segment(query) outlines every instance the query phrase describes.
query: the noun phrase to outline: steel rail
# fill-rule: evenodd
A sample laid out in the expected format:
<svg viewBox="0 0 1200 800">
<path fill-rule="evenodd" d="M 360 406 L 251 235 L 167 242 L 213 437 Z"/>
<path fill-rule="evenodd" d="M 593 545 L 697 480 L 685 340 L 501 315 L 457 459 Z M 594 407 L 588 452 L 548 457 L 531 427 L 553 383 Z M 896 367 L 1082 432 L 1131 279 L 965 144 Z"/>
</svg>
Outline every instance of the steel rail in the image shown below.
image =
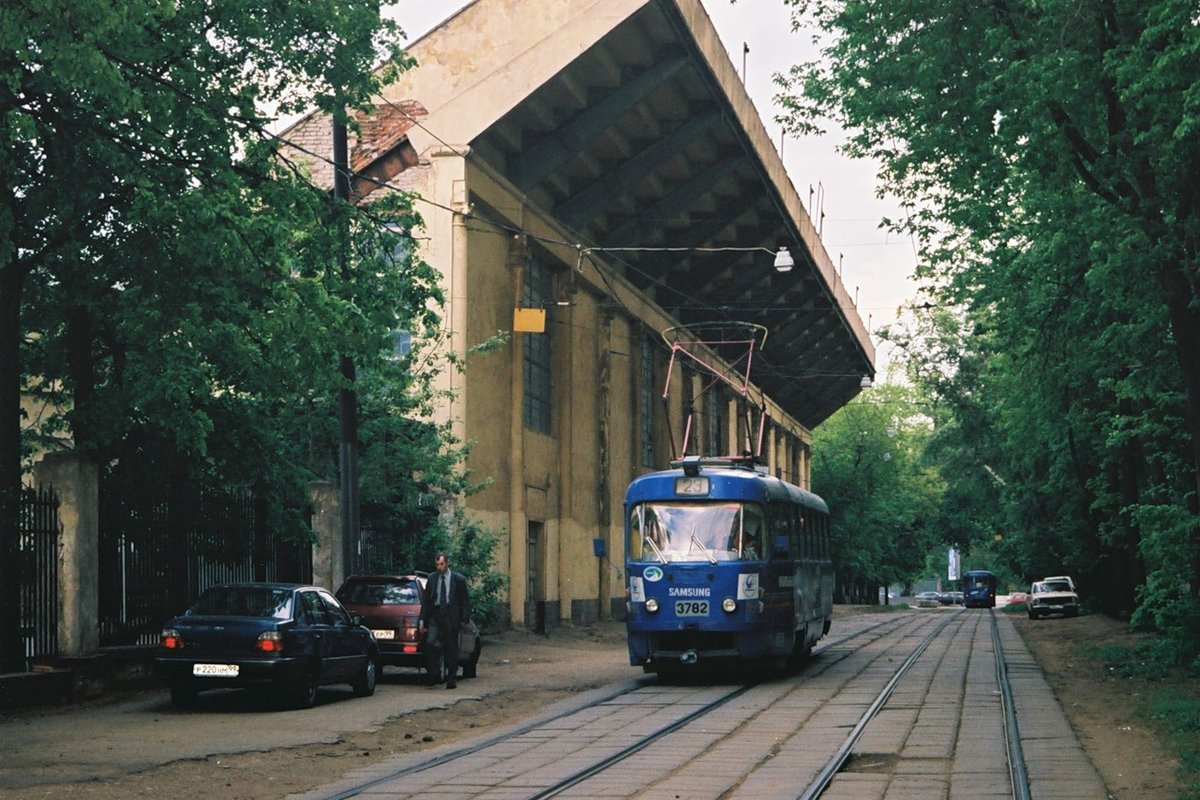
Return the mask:
<svg viewBox="0 0 1200 800">
<path fill-rule="evenodd" d="M 347 800 L 399 778 L 432 769 L 474 754 L 578 713 L 579 708 L 569 708 L 555 715 L 539 718 L 519 727 L 453 750 L 420 763 L 407 766 L 324 796 L 321 800 Z M 754 687 L 758 683 L 747 683 L 720 697 L 682 718 L 646 735 L 617 753 L 586 767 L 531 796 L 529 800 L 542 800 L 553 796 L 611 767 L 680 728 L 732 700 Z M 893 623 L 901 623 L 901 619 L 889 618 L 824 644 L 812 652 L 814 656 Z M 597 699 L 591 706 L 633 693 L 644 687 L 644 678 L 636 682 L 627 682 L 619 689 Z"/>
<path fill-rule="evenodd" d="M 799 796 L 800 800 L 814 800 L 824 792 L 850 755 L 853 747 L 863 735 L 867 726 L 878 714 L 904 676 L 929 646 L 955 618 L 951 618 L 944 621 L 928 634 L 897 669 L 893 675 L 847 736 L 844 742 L 820 771 L 804 792 Z"/>
<path fill-rule="evenodd" d="M 618 752 L 554 784 L 531 796 L 528 800 L 542 800 L 554 796 L 603 771 L 656 742 L 662 737 L 677 730 L 747 692 L 757 684 L 747 684 L 699 708 L 686 716 L 647 735 Z"/>
<path fill-rule="evenodd" d="M 1008 678 L 1007 668 L 994 609 L 992 609 L 992 635 L 996 666 L 996 678 L 1001 694 L 1005 720 L 1004 732 L 1006 740 L 1012 796 L 1016 800 L 1032 800 L 1027 769 L 1020 740 L 1018 723 L 1011 684 Z"/>
<path fill-rule="evenodd" d="M 741 687 L 737 690 L 698 709 L 694 712 L 660 729 L 648 734 L 620 751 L 554 784 L 531 796 L 528 800 L 543 800 L 554 796 L 592 777 L 617 764 L 652 744 L 658 742 L 660 738 L 682 728 L 686 725 L 735 698 L 757 685 L 752 683 Z M 883 620 L 875 624 L 831 642 L 814 651 L 813 656 L 832 647 L 866 634 L 894 620 Z"/>
<path fill-rule="evenodd" d="M 432 758 L 421 763 L 401 768 L 328 795 L 322 796 L 322 800 L 346 800 L 369 790 L 398 778 L 432 769 L 476 753 L 532 731 L 551 723 L 579 713 L 579 708 L 568 708 L 559 713 L 546 717 L 540 717 L 516 728 L 511 729 Z M 603 703 L 634 692 L 642 688 L 645 680 L 639 679 L 634 686 L 629 682 L 618 684 L 616 689 L 607 695 L 603 695 L 596 699 L 594 704 Z"/>
</svg>

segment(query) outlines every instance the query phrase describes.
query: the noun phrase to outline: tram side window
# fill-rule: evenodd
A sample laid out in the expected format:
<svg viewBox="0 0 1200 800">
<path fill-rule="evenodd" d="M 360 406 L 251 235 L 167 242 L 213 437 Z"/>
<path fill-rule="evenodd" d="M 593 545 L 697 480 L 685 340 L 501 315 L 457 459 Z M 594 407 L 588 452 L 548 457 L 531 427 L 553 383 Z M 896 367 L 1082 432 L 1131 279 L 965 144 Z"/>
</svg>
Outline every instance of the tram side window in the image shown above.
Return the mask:
<svg viewBox="0 0 1200 800">
<path fill-rule="evenodd" d="M 812 558 L 814 549 L 813 546 L 813 529 L 812 522 L 808 509 L 802 507 L 798 507 L 797 511 L 800 521 L 800 554 L 801 558 L 808 559 Z"/>
<path fill-rule="evenodd" d="M 742 510 L 742 537 L 740 553 L 740 558 L 748 560 L 757 560 L 764 557 L 764 551 L 761 540 L 762 534 L 765 530 L 762 508 L 756 504 L 747 503 Z"/>
<path fill-rule="evenodd" d="M 804 521 L 802 515 L 802 509 L 797 506 L 792 505 L 789 510 L 790 517 L 792 521 L 792 528 L 790 534 L 790 553 L 792 560 L 799 560 L 802 556 L 803 535 Z"/>
<path fill-rule="evenodd" d="M 784 536 L 788 544 L 788 559 L 795 560 L 798 556 L 797 519 L 795 506 L 787 506 L 774 506 L 772 516 L 772 527 L 771 531 L 772 539 L 772 549 L 775 549 L 775 541 Z"/>
<path fill-rule="evenodd" d="M 829 561 L 829 517 L 825 516 L 821 513 L 813 512 L 812 517 L 816 531 L 816 548 L 815 557 L 824 561 Z"/>
</svg>

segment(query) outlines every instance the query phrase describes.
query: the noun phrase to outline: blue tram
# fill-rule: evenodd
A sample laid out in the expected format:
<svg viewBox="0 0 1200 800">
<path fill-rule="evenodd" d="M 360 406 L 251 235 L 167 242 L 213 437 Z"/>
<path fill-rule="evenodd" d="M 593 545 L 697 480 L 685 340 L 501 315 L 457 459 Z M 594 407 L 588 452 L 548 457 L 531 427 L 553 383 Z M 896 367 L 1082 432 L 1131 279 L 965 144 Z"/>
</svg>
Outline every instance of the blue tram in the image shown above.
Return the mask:
<svg viewBox="0 0 1200 800">
<path fill-rule="evenodd" d="M 831 626 L 834 575 L 830 554 L 828 508 L 820 497 L 769 475 L 750 459 L 686 457 L 673 469 L 640 476 L 626 491 L 626 567 L 628 595 L 627 637 L 630 662 L 648 672 L 668 672 L 699 665 L 754 662 L 777 667 L 802 661 Z"/>
<path fill-rule="evenodd" d="M 996 593 L 997 579 L 995 574 L 986 570 L 972 570 L 964 574 L 963 579 L 964 607 L 969 608 L 994 608 L 996 604 Z"/>
</svg>

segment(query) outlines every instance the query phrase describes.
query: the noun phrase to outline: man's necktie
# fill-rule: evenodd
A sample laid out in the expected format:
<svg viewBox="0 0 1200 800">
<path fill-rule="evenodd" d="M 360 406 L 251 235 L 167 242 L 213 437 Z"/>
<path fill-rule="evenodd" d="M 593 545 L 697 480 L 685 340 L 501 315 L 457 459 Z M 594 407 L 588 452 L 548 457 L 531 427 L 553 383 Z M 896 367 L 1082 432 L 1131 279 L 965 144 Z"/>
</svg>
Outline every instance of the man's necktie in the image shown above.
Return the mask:
<svg viewBox="0 0 1200 800">
<path fill-rule="evenodd" d="M 439 594 L 438 605 L 444 607 L 447 605 L 446 579 L 446 575 L 444 574 L 439 577 Z"/>
</svg>

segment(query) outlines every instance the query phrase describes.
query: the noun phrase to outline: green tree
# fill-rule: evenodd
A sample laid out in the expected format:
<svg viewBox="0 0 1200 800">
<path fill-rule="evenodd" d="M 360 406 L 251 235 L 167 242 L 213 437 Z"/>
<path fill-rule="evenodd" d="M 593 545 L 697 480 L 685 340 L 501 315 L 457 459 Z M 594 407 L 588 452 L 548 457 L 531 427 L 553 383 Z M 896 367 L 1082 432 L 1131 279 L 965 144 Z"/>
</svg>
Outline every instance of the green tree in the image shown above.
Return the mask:
<svg viewBox="0 0 1200 800">
<path fill-rule="evenodd" d="M 927 251 L 926 271 L 979 287 L 990 274 L 991 255 L 1006 248 L 1053 247 L 1064 226 L 1075 234 L 1062 241 L 1091 255 L 1063 262 L 1059 276 L 1068 287 L 1094 277 L 1087 270 L 1135 270 L 1138 279 L 1149 279 L 1159 318 L 1168 321 L 1179 378 L 1184 388 L 1194 481 L 1200 476 L 1200 238 L 1200 200 L 1195 189 L 1200 169 L 1200 32 L 1191 0 L 1106 1 L 1083 5 L 1065 0 L 982 5 L 965 0 L 920 4 L 861 3 L 838 0 L 784 0 L 795 8 L 797 27 L 811 26 L 829 37 L 822 65 L 799 65 L 780 79 L 793 128 L 812 131 L 820 115 L 835 116 L 853 131 L 847 151 L 881 161 L 885 187 L 917 209 L 910 221 L 900 223 L 936 244 Z"/>
<path fill-rule="evenodd" d="M 327 194 L 278 157 L 263 108 L 286 114 L 313 106 L 331 112 L 363 107 L 405 62 L 399 53 L 400 31 L 379 15 L 379 2 L 325 0 L 281 6 L 254 0 L 108 3 L 87 1 L 6 3 L 0 11 L 0 420 L 0 606 L 16 609 L 16 497 L 21 477 L 21 388 L 58 403 L 59 416 L 41 431 L 68 430 L 75 448 L 101 461 L 119 455 L 166 454 L 189 466 L 168 480 L 184 481 L 212 476 L 296 484 L 294 452 L 318 438 L 295 437 L 297 423 L 315 420 L 339 379 L 330 362 L 336 352 L 378 362 L 388 330 L 421 323 L 425 299 L 437 299 L 431 273 L 412 260 L 403 269 L 377 270 L 378 253 L 358 257 L 350 283 L 329 272 L 343 246 L 336 217 L 356 217 L 359 229 L 372 227 L 360 210 L 334 206 Z M 0 617 L 0 652 L 9 665 L 20 651 L 13 614 Z"/>
<path fill-rule="evenodd" d="M 1085 573 L 1085 598 L 1119 614 L 1140 606 L 1138 618 L 1166 628 L 1195 608 L 1200 564 L 1196 519 L 1200 450 L 1200 253 L 1200 198 L 1195 187 L 1200 168 L 1200 36 L 1194 3 L 1182 0 L 978 4 L 965 1 L 911 4 L 787 0 L 796 10 L 795 22 L 824 36 L 824 64 L 798 66 L 779 80 L 794 129 L 815 130 L 822 115 L 837 119 L 852 131 L 848 152 L 879 160 L 883 188 L 909 204 L 913 214 L 892 224 L 922 242 L 921 274 L 940 319 L 891 332 L 914 358 L 911 369 L 955 416 L 939 444 L 946 459 L 982 456 L 997 479 L 990 486 L 947 459 L 945 473 L 966 504 L 992 503 L 974 517 L 1004 537 L 997 548 L 1026 579 L 1070 566 Z"/>
<path fill-rule="evenodd" d="M 844 602 L 875 602 L 878 588 L 911 581 L 922 569 L 927 552 L 940 540 L 933 525 L 944 486 L 936 473 L 922 462 L 922 452 L 934 426 L 928 407 L 911 389 L 883 384 L 838 411 L 814 430 L 813 488 L 831 508 L 831 535 L 838 597 Z"/>
</svg>

